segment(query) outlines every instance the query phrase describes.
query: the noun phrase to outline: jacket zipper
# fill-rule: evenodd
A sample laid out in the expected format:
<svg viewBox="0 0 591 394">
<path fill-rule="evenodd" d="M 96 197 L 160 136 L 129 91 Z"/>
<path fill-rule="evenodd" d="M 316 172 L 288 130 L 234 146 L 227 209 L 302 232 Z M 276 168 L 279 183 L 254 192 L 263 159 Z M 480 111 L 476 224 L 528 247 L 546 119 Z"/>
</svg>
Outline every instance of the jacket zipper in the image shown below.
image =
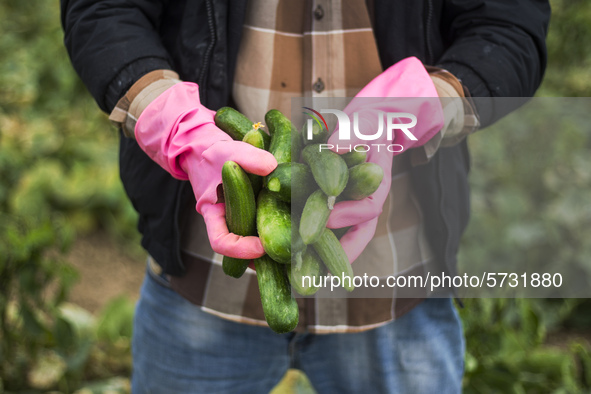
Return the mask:
<svg viewBox="0 0 591 394">
<path fill-rule="evenodd" d="M 425 25 L 425 42 L 427 53 L 427 63 L 431 65 L 433 64 L 435 60 L 431 43 L 430 38 L 433 31 L 432 25 L 433 21 L 433 0 L 427 0 L 427 17 Z M 449 270 L 449 263 L 447 257 L 449 247 L 450 233 L 448 222 L 446 219 L 444 211 L 444 200 L 441 198 L 439 209 L 440 215 L 444 228 L 445 242 L 442 259 L 446 270 Z M 433 159 L 437 159 L 437 163 L 433 163 L 437 166 L 437 176 L 438 188 L 442 198 L 444 195 L 443 191 L 444 187 L 442 180 L 440 157 L 440 155 L 436 155 Z M 455 289 L 452 289 L 454 295 L 457 299 L 457 293 Z"/>
<path fill-rule="evenodd" d="M 446 219 L 444 203 L 444 184 L 442 180 L 442 174 L 441 157 L 438 153 L 433 159 L 437 159 L 436 166 L 437 164 L 437 181 L 440 194 L 439 209 L 440 216 L 443 224 L 443 229 L 445 241 L 442 258 L 444 269 L 451 275 L 457 275 L 457 269 L 451 269 L 447 256 L 450 242 L 450 231 L 448 223 L 450 223 Z M 452 286 L 451 292 L 454 298 L 461 308 L 465 307 L 462 300 L 458 295 L 457 289 Z"/>
<path fill-rule="evenodd" d="M 189 182 L 185 181 L 186 182 L 180 182 L 180 184 L 177 188 L 175 202 L 174 214 L 173 223 L 173 245 L 174 255 L 173 260 L 177 263 L 183 273 L 186 269 L 181 256 L 181 232 L 180 227 L 179 218 L 181 207 L 183 200 L 183 195 L 185 191 L 188 186 Z"/>
<path fill-rule="evenodd" d="M 206 0 L 205 2 L 206 6 L 208 27 L 212 38 L 206 50 L 199 75 L 197 80 L 200 87 L 201 101 L 203 102 L 207 102 L 207 90 L 205 86 L 206 77 L 209 70 L 210 62 L 213 50 L 217 40 L 216 35 L 216 30 L 214 13 L 213 6 L 211 0 Z"/>
</svg>

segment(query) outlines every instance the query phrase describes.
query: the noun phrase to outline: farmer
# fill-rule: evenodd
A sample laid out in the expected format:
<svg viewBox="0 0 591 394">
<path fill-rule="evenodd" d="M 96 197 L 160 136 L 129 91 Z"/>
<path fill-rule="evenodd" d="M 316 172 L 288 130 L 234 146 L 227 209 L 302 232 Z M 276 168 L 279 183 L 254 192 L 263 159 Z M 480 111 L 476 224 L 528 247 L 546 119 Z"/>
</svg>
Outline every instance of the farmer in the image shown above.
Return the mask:
<svg viewBox="0 0 591 394">
<path fill-rule="evenodd" d="M 496 120 L 495 114 L 467 97 L 533 96 L 542 78 L 546 60 L 545 37 L 550 11 L 546 0 L 387 1 L 383 0 L 248 1 L 61 0 L 65 44 L 74 67 L 101 108 L 120 129 L 120 175 L 128 195 L 139 215 L 139 228 L 148 257 L 148 269 L 134 318 L 132 392 L 137 393 L 267 393 L 290 367 L 303 370 L 318 393 L 458 393 L 461 389 L 464 347 L 462 328 L 451 298 L 330 298 L 298 299 L 300 322 L 294 333 L 278 335 L 266 327 L 258 296 L 255 273 L 250 269 L 240 280 L 224 276 L 219 263 L 221 254 L 250 260 L 264 253 L 258 237 L 239 237 L 227 231 L 224 206 L 217 198 L 221 164 L 233 159 L 249 172 L 265 176 L 278 165 L 271 154 L 231 139 L 213 124 L 214 111 L 223 106 L 233 106 L 255 121 L 262 120 L 266 111 L 274 107 L 289 115 L 292 97 L 420 97 L 416 141 L 402 138 L 403 153 L 375 157 L 387 175 L 375 195 L 346 209 L 334 209 L 328 227 L 353 226 L 341 241 L 356 273 L 375 263 L 378 271 L 393 274 L 434 270 L 455 275 L 458 244 L 469 215 L 467 134 Z M 427 117 L 432 120 L 429 127 L 419 127 Z M 379 259 L 367 251 L 380 250 Z"/>
</svg>

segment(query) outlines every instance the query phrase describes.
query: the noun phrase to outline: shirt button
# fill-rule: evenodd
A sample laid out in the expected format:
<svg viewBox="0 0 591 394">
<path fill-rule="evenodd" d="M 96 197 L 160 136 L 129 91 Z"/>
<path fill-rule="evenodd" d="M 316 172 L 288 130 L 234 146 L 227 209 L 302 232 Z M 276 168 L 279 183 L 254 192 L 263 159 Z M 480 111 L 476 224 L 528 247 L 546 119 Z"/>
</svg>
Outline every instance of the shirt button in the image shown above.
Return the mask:
<svg viewBox="0 0 591 394">
<path fill-rule="evenodd" d="M 313 13 L 316 20 L 321 20 L 324 16 L 324 11 L 321 5 L 318 5 L 314 11 Z"/>
<path fill-rule="evenodd" d="M 314 91 L 318 93 L 321 93 L 325 88 L 324 82 L 319 78 L 318 79 L 312 86 Z"/>
</svg>

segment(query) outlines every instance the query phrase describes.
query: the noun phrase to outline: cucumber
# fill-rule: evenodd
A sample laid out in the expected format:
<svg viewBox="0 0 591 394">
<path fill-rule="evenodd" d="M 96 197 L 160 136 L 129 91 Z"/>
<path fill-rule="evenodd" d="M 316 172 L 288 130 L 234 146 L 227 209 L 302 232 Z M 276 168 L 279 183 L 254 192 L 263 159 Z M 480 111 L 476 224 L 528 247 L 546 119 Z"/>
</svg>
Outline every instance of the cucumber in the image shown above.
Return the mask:
<svg viewBox="0 0 591 394">
<path fill-rule="evenodd" d="M 259 122 L 254 124 L 252 129 L 245 134 L 242 141 L 246 142 L 260 149 L 266 150 L 268 151 L 270 147 L 271 139 L 270 135 L 263 130 L 262 129 L 263 125 Z"/>
<path fill-rule="evenodd" d="M 318 189 L 308 197 L 303 210 L 300 222 L 299 232 L 302 239 L 305 244 L 310 244 L 316 242 L 320 237 L 327 223 L 331 211 L 328 206 L 328 199 L 325 193 L 320 189 Z"/>
<path fill-rule="evenodd" d="M 276 261 L 288 265 L 291 261 L 291 243 L 292 239 L 291 226 L 291 216 L 289 204 L 279 200 L 267 190 L 263 188 L 259 194 L 257 201 L 256 219 L 258 234 L 264 248 L 271 258 Z"/>
<path fill-rule="evenodd" d="M 235 140 L 242 141 L 247 132 L 253 129 L 253 122 L 241 113 L 233 108 L 229 107 L 222 107 L 215 113 L 214 120 L 216 126 L 225 132 Z"/>
<path fill-rule="evenodd" d="M 244 273 L 248 267 L 250 261 L 248 260 L 240 259 L 227 256 L 223 256 L 222 263 L 223 272 L 227 275 L 236 278 L 240 278 Z"/>
<path fill-rule="evenodd" d="M 292 162 L 296 162 L 300 161 L 300 157 L 304 144 L 301 134 L 291 123 L 291 156 Z"/>
<path fill-rule="evenodd" d="M 313 248 L 318 254 L 326 267 L 332 275 L 340 278 L 342 282 L 341 285 L 348 291 L 354 291 L 353 280 L 353 272 L 351 266 L 344 250 L 338 239 L 330 229 L 326 228 L 325 227 L 319 240 L 313 244 Z"/>
<path fill-rule="evenodd" d="M 286 265 L 286 271 L 292 288 L 299 294 L 305 296 L 313 295 L 319 288 L 318 286 L 314 286 L 314 283 L 319 284 L 321 283 L 322 267 L 322 263 L 318 255 L 312 248 L 308 248 L 304 253 L 303 251 L 301 267 L 299 269 L 293 265 Z"/>
<path fill-rule="evenodd" d="M 354 150 L 349 152 L 348 152 L 341 155 L 341 156 L 345 161 L 348 167 L 350 168 L 359 164 L 365 163 L 367 159 L 367 153 L 365 152 L 359 152 Z"/>
<path fill-rule="evenodd" d="M 247 143 L 257 148 L 261 149 L 265 149 L 265 143 L 262 135 L 263 133 L 258 128 L 254 128 L 245 135 L 242 141 Z M 255 196 L 257 196 L 263 185 L 263 177 L 253 174 L 248 173 L 248 176 L 250 180 Z"/>
<path fill-rule="evenodd" d="M 291 215 L 292 224 L 291 225 L 291 240 L 292 244 L 291 246 L 292 256 L 297 253 L 302 252 L 306 249 L 307 245 L 303 241 L 300 235 L 299 230 L 300 224 L 300 220 L 297 215 L 292 212 Z"/>
<path fill-rule="evenodd" d="M 225 132 L 235 140 L 242 141 L 247 133 L 253 129 L 254 123 L 243 114 L 231 107 L 222 107 L 215 113 L 214 120 L 216 126 Z M 268 149 L 271 140 L 270 136 L 260 129 L 259 132 L 265 143 L 265 149 Z"/>
<path fill-rule="evenodd" d="M 297 302 L 292 298 L 291 293 L 290 285 L 283 266 L 272 260 L 267 254 L 262 257 L 255 259 L 254 262 L 264 316 L 270 328 L 277 333 L 286 333 L 292 331 L 297 326 L 299 318 L 299 314 Z"/>
<path fill-rule="evenodd" d="M 265 133 L 258 129 L 253 128 L 245 134 L 242 140 L 244 142 L 246 142 L 253 146 L 254 146 L 260 149 L 265 149 L 265 142 L 263 136 Z"/>
<path fill-rule="evenodd" d="M 345 189 L 338 199 L 355 200 L 360 200 L 370 196 L 377 190 L 383 178 L 384 173 L 382 168 L 378 164 L 367 162 L 354 166 L 349 169 L 349 180 Z"/>
<path fill-rule="evenodd" d="M 226 161 L 222 168 L 222 183 L 223 187 L 226 212 L 226 221 L 229 231 L 238 235 L 245 236 L 256 235 L 256 205 L 254 193 L 248 176 L 244 170 L 236 163 L 232 161 Z M 222 264 L 223 271 L 228 275 L 237 278 L 242 276 L 249 264 L 249 260 L 240 259 L 224 256 Z"/>
<path fill-rule="evenodd" d="M 303 255 L 308 249 L 307 245 L 304 244 L 304 249 L 300 251 L 292 253 L 292 259 L 291 264 L 286 264 L 286 266 L 290 266 L 296 267 L 296 270 L 300 268 L 302 264 Z"/>
<path fill-rule="evenodd" d="M 347 165 L 343 158 L 339 155 L 327 149 L 320 149 L 320 145 L 314 144 L 305 147 L 302 152 L 303 161 L 308 164 L 312 172 L 314 178 L 317 184 L 328 197 L 328 203 L 329 209 L 332 209 L 337 196 L 340 195 L 347 185 L 349 173 Z"/>
<path fill-rule="evenodd" d="M 278 163 L 292 162 L 292 142 L 296 144 L 296 151 L 299 144 L 300 146 L 301 137 L 288 118 L 284 116 L 281 112 L 275 109 L 272 109 L 265 114 L 265 121 L 269 129 L 271 136 L 271 144 L 269 150 L 275 157 Z M 298 158 L 299 154 L 298 152 L 294 152 L 294 159 Z"/>
<path fill-rule="evenodd" d="M 329 134 L 328 130 L 324 127 L 313 121 L 312 124 L 312 139 L 309 139 L 308 128 L 307 124 L 304 124 L 301 132 L 303 137 L 304 144 L 317 144 L 324 143 L 328 140 Z"/>
<path fill-rule="evenodd" d="M 274 193 L 273 195 L 285 202 L 300 201 L 302 206 L 306 199 L 314 190 L 316 186 L 311 172 L 308 166 L 302 163 L 297 163 L 280 163 L 272 173 L 267 176 L 265 180 L 266 188 Z"/>
<path fill-rule="evenodd" d="M 292 205 L 291 216 L 291 221 L 292 219 L 291 228 L 292 232 L 291 233 L 292 238 L 291 251 L 292 254 L 291 259 L 291 263 L 290 265 L 294 264 L 298 267 L 301 267 L 302 262 L 302 258 L 303 252 L 307 249 L 307 245 L 303 241 L 300 235 L 299 231 L 301 212 L 298 208 L 294 209 Z"/>
</svg>

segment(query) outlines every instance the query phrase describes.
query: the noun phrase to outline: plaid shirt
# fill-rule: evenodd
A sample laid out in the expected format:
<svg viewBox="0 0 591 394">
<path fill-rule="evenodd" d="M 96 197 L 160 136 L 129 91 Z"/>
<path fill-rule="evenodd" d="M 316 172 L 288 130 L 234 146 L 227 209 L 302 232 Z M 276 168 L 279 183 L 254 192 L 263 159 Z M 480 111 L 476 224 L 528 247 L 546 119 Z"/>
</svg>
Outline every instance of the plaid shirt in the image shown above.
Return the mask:
<svg viewBox="0 0 591 394">
<path fill-rule="evenodd" d="M 241 46 L 238 56 L 233 93 L 239 109 L 251 119 L 264 119 L 265 112 L 271 108 L 277 108 L 289 117 L 292 98 L 305 96 L 322 97 L 352 97 L 382 71 L 369 16 L 364 0 L 318 1 L 261 0 L 249 2 Z"/>
</svg>

